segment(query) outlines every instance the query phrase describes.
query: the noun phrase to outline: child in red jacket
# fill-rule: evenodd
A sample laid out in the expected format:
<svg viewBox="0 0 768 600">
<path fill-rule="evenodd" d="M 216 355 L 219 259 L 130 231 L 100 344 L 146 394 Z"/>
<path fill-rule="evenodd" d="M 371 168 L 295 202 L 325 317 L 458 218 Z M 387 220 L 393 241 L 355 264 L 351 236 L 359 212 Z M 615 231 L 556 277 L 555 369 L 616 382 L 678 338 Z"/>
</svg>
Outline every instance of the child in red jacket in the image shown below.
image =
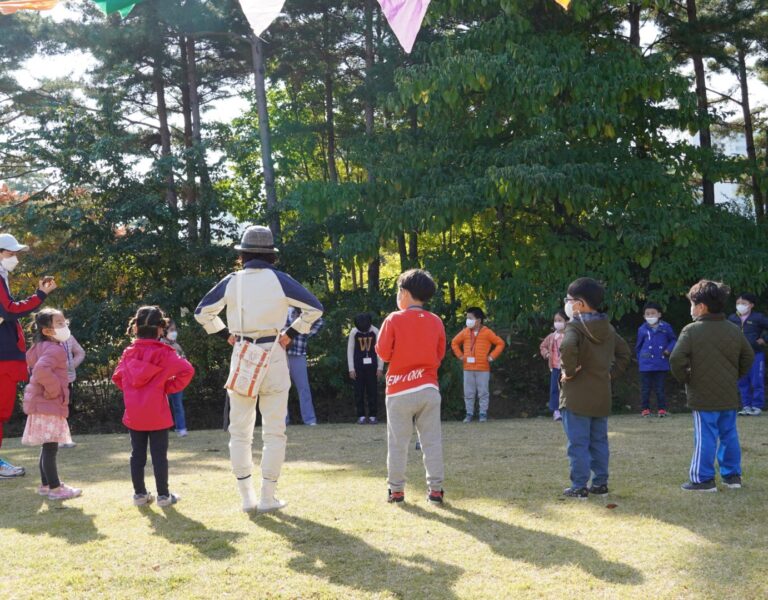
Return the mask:
<svg viewBox="0 0 768 600">
<path fill-rule="evenodd" d="M 146 463 L 148 442 L 150 449 L 158 496 L 158 505 L 164 507 L 177 503 L 180 497 L 168 491 L 168 431 L 173 423 L 167 395 L 179 392 L 185 388 L 194 375 L 194 367 L 186 360 L 178 356 L 175 350 L 159 340 L 170 323 L 158 306 L 142 306 L 128 325 L 128 334 L 135 336 L 133 343 L 125 350 L 111 380 L 123 391 L 125 407 L 123 422 L 129 430 L 132 448 L 130 463 L 134 491 L 133 502 L 137 507 L 153 502 L 153 496 L 147 491 L 144 480 L 144 470 Z"/>
</svg>

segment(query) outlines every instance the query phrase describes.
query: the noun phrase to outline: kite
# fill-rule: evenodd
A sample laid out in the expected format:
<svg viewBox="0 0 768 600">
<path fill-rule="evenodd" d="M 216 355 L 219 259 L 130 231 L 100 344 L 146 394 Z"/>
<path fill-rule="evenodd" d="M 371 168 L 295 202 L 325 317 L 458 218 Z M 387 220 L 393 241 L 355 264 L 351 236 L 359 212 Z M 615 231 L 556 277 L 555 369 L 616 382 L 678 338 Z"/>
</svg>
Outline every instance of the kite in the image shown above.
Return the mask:
<svg viewBox="0 0 768 600">
<path fill-rule="evenodd" d="M 285 0 L 240 0 L 241 7 L 255 35 L 260 36 L 279 15 L 285 3 Z"/>
<path fill-rule="evenodd" d="M 566 10 L 567 10 L 571 2 L 571 0 L 555 0 L 558 4 Z"/>
<path fill-rule="evenodd" d="M 410 53 L 412 49 L 431 0 L 378 0 L 382 10 L 389 24 L 406 53 Z"/>
<path fill-rule="evenodd" d="M 128 16 L 133 9 L 141 0 L 93 0 L 100 10 L 106 15 L 117 12 L 124 18 Z"/>
<path fill-rule="evenodd" d="M 8 0 L 0 2 L 0 14 L 7 15 L 12 14 L 19 10 L 43 11 L 52 9 L 58 4 L 59 0 Z"/>
</svg>

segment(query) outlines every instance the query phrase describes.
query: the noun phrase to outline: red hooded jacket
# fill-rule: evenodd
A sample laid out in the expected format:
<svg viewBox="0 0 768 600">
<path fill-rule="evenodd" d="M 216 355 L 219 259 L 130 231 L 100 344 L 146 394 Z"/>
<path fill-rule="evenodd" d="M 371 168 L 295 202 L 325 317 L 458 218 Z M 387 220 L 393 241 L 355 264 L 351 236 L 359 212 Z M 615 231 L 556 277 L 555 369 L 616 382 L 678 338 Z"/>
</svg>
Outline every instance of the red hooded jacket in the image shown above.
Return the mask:
<svg viewBox="0 0 768 600">
<path fill-rule="evenodd" d="M 194 368 L 186 359 L 179 357 L 173 348 L 157 340 L 136 339 L 124 352 L 111 380 L 123 391 L 125 407 L 123 422 L 129 429 L 140 431 L 155 431 L 171 427 L 173 423 L 167 395 L 181 391 L 188 385 L 194 375 Z"/>
</svg>

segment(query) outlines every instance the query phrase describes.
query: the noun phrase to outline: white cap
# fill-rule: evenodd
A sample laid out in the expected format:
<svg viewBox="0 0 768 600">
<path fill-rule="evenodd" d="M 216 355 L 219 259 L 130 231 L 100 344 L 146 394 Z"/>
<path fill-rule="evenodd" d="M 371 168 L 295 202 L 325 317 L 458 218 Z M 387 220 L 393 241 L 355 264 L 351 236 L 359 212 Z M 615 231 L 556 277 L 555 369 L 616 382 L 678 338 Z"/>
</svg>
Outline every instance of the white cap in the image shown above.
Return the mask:
<svg viewBox="0 0 768 600">
<path fill-rule="evenodd" d="M 21 251 L 29 251 L 29 246 L 20 244 L 13 235 L 5 233 L 0 235 L 0 250 L 4 250 L 16 252 Z"/>
</svg>

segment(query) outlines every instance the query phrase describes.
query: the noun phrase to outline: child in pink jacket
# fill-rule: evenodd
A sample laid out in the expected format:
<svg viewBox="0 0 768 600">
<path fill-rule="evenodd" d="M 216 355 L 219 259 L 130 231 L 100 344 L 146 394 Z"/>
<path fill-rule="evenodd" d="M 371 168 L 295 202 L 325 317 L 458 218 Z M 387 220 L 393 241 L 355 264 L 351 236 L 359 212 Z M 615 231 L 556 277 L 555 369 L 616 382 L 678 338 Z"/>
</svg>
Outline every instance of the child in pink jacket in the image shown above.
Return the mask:
<svg viewBox="0 0 768 600">
<path fill-rule="evenodd" d="M 72 444 L 67 418 L 69 414 L 69 394 L 66 350 L 61 344 L 70 338 L 69 324 L 62 312 L 48 307 L 37 313 L 34 320 L 35 336 L 34 346 L 25 354 L 30 373 L 30 380 L 24 391 L 23 408 L 27 418 L 25 429 L 22 438 L 22 445 L 41 446 L 39 463 L 41 482 L 37 493 L 53 500 L 65 500 L 80 496 L 83 490 L 65 485 L 59 479 L 56 459 L 60 444 Z"/>
<path fill-rule="evenodd" d="M 554 421 L 562 421 L 559 409 L 560 376 L 561 372 L 560 363 L 560 345 L 563 339 L 565 326 L 568 319 L 564 311 L 560 310 L 554 315 L 553 330 L 540 344 L 540 352 L 542 357 L 548 361 L 548 365 L 551 373 L 550 380 L 550 390 L 548 408 L 552 413 Z"/>
<path fill-rule="evenodd" d="M 123 391 L 125 407 L 123 422 L 129 430 L 132 448 L 130 463 L 134 491 L 133 502 L 137 507 L 151 503 L 154 499 L 145 486 L 144 473 L 147 457 L 147 445 L 149 444 L 158 496 L 158 505 L 164 507 L 177 503 L 181 497 L 168 491 L 168 430 L 174 424 L 167 395 L 183 391 L 194 375 L 194 367 L 185 359 L 180 357 L 172 347 L 160 341 L 169 322 L 158 306 L 142 306 L 128 325 L 128 334 L 135 336 L 132 344 L 125 350 L 111 380 Z"/>
</svg>

